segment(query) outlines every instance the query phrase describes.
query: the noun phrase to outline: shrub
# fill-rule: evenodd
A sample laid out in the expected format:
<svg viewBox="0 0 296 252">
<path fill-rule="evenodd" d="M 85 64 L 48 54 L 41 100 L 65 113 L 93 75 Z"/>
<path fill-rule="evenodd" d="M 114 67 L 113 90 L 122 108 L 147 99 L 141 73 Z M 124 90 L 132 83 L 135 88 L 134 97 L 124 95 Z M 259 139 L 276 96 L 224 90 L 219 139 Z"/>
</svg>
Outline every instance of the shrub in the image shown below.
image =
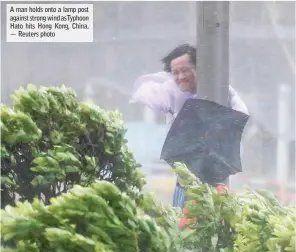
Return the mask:
<svg viewBox="0 0 296 252">
<path fill-rule="evenodd" d="M 2 204 L 5 208 L 1 215 L 1 235 L 6 245 L 11 245 L 3 251 L 23 252 L 28 251 L 45 251 L 126 252 L 274 252 L 295 251 L 295 237 L 296 207 L 282 207 L 274 196 L 269 192 L 262 190 L 253 191 L 248 189 L 243 194 L 235 194 L 231 192 L 217 193 L 216 189 L 200 182 L 198 178 L 188 171 L 185 165 L 177 162 L 175 171 L 182 179 L 181 183 L 186 187 L 189 200 L 186 204 L 188 211 L 186 215 L 192 222 L 183 228 L 178 228 L 178 222 L 181 217 L 180 209 L 159 205 L 150 194 L 144 195 L 141 191 L 144 181 L 132 154 L 128 151 L 125 141 L 123 123 L 117 112 L 104 111 L 95 106 L 78 102 L 73 91 L 64 87 L 58 88 L 38 88 L 29 85 L 28 90 L 20 89 L 13 98 L 14 102 L 13 109 L 1 105 L 1 177 L 2 187 L 1 196 Z M 17 202 L 14 208 L 17 194 L 23 202 Z"/>
<path fill-rule="evenodd" d="M 286 207 L 281 206 L 276 198 L 272 193 L 265 190 L 258 190 L 254 191 L 248 188 L 241 194 L 236 194 L 227 190 L 223 193 L 218 193 L 216 189 L 200 182 L 199 179 L 189 172 L 185 165 L 178 163 L 175 172 L 184 178 L 181 183 L 187 188 L 186 194 L 190 200 L 185 204 L 188 209 L 187 217 L 192 221 L 188 226 L 191 232 L 184 243 L 183 249 L 189 249 L 196 252 L 264 252 L 274 252 L 295 251 L 295 238 L 296 206 Z"/>
<path fill-rule="evenodd" d="M 119 251 L 134 252 L 167 252 L 169 247 L 169 238 L 166 232 L 155 223 L 155 221 L 145 214 L 136 204 L 133 200 L 124 193 L 121 193 L 115 185 L 105 181 L 99 181 L 87 187 L 83 187 L 76 185 L 70 191 L 50 200 L 50 204 L 46 206 L 36 198 L 32 204 L 25 202 L 24 203 L 18 202 L 16 207 L 7 206 L 4 212 L 2 209 L 2 236 L 4 240 L 8 241 L 12 239 L 16 240 L 16 247 L 12 249 L 2 249 L 6 251 L 25 252 L 29 251 L 34 252 L 44 251 L 51 252 L 61 251 L 83 252 L 115 252 Z"/>
<path fill-rule="evenodd" d="M 28 85 L 27 89 L 19 88 L 12 97 L 13 101 L 13 109 L 1 104 L 1 181 L 2 185 L 1 196 L 2 207 L 8 204 L 13 205 L 17 199 L 32 201 L 34 197 L 38 197 L 47 205 L 50 198 L 65 192 L 76 184 L 87 186 L 93 183 L 96 179 L 109 181 L 113 183 L 123 192 L 134 194 L 141 190 L 144 184 L 143 177 L 139 170 L 140 165 L 136 163 L 133 154 L 129 152 L 124 137 L 125 131 L 123 121 L 119 113 L 111 111 L 105 111 L 94 105 L 78 102 L 75 92 L 65 86 L 44 88 Z"/>
<path fill-rule="evenodd" d="M 281 207 L 273 195 L 263 190 L 254 191 L 248 190 L 244 193 L 239 195 L 228 192 L 218 194 L 215 189 L 203 184 L 182 165 L 179 163 L 175 171 L 185 179 L 181 183 L 187 187 L 187 194 L 191 201 L 186 204 L 188 211 L 187 218 L 192 220 L 188 227 L 179 228 L 178 223 L 180 216 L 180 211 L 171 207 L 158 205 L 150 195 L 141 195 L 141 199 L 138 203 L 125 193 L 120 192 L 115 185 L 105 181 L 98 181 L 87 187 L 75 186 L 70 192 L 51 199 L 50 204 L 46 206 L 36 198 L 32 204 L 26 202 L 22 203 L 18 202 L 16 207 L 7 206 L 2 212 L 1 224 L 2 238 L 7 242 L 15 241 L 17 247 L 3 250 L 17 252 L 36 251 L 102 251 L 173 252 L 273 252 L 295 251 L 295 235 L 296 207 Z"/>
</svg>

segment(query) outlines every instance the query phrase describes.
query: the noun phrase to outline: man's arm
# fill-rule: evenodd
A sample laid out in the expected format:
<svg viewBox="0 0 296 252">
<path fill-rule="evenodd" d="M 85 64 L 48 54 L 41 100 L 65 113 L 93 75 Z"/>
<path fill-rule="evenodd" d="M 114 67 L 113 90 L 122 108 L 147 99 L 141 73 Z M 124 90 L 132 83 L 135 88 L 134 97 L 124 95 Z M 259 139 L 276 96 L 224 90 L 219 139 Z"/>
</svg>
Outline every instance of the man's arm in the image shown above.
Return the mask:
<svg viewBox="0 0 296 252">
<path fill-rule="evenodd" d="M 249 115 L 249 112 L 247 106 L 245 104 L 236 92 L 230 85 L 229 87 L 229 93 L 230 103 L 230 107 L 235 110 L 246 114 Z"/>
<path fill-rule="evenodd" d="M 247 106 L 245 104 L 236 92 L 230 85 L 229 87 L 229 91 L 230 103 L 230 107 L 235 110 L 243 113 L 249 115 L 249 112 Z M 243 154 L 243 147 L 241 142 L 240 144 L 240 154 L 241 158 Z"/>
</svg>

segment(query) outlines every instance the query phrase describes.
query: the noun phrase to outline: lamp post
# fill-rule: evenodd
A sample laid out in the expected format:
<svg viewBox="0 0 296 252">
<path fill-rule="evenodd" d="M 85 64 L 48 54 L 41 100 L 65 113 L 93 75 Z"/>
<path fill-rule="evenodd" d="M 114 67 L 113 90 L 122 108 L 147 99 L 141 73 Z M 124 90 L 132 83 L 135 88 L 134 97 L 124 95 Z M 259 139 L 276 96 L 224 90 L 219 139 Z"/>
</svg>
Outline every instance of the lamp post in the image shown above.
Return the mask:
<svg viewBox="0 0 296 252">
<path fill-rule="evenodd" d="M 229 7 L 229 2 L 225 1 L 198 1 L 197 4 L 197 69 L 197 91 L 200 98 L 212 101 L 225 106 L 228 106 L 229 83 Z M 229 184 L 229 178 L 225 181 L 221 181 L 222 183 Z"/>
<path fill-rule="evenodd" d="M 198 83 L 197 87 L 198 93 L 202 98 L 213 101 L 222 105 L 227 105 L 229 88 L 229 2 L 225 1 L 219 1 L 215 2 L 211 1 L 198 1 L 197 4 L 197 79 Z"/>
</svg>

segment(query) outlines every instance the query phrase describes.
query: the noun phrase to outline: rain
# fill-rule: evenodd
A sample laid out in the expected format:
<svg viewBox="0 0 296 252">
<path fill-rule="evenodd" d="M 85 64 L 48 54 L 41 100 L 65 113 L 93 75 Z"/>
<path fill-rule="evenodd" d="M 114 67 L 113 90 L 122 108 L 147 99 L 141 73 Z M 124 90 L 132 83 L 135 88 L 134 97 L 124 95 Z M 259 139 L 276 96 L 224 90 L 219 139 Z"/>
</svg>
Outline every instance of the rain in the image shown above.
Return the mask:
<svg viewBox="0 0 296 252">
<path fill-rule="evenodd" d="M 176 182 L 176 176 L 171 172 L 172 168 L 165 161 L 160 159 L 161 153 L 169 128 L 168 123 L 170 116 L 162 112 L 158 112 L 142 104 L 130 103 L 135 82 L 140 76 L 162 71 L 164 67 L 161 59 L 176 47 L 186 43 L 197 46 L 197 11 L 195 2 L 121 2 L 93 2 L 94 32 L 92 43 L 10 43 L 5 41 L 6 5 L 10 2 L 1 2 L 1 25 L 2 29 L 1 52 L 1 103 L 11 104 L 10 96 L 14 90 L 29 83 L 42 86 L 58 85 L 65 84 L 76 91 L 80 100 L 85 101 L 91 100 L 104 109 L 117 110 L 122 113 L 127 130 L 126 136 L 130 150 L 134 153 L 137 161 L 143 165 L 143 171 L 147 177 L 146 190 L 155 192 L 158 200 L 164 203 L 171 203 Z M 238 2 L 230 2 L 229 25 L 229 85 L 234 89 L 249 111 L 250 117 L 243 131 L 241 155 L 242 171 L 230 177 L 230 186 L 232 190 L 241 191 L 245 185 L 255 188 L 267 189 L 279 194 L 281 202 L 287 204 L 295 199 L 295 2 L 280 1 L 260 2 Z"/>
</svg>

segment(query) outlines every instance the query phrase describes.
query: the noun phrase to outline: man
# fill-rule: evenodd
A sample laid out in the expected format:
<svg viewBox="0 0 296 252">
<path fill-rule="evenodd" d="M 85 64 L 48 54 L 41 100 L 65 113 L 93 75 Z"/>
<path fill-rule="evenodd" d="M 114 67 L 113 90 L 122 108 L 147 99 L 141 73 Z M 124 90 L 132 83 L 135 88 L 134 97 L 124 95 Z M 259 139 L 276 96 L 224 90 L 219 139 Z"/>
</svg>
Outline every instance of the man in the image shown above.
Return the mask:
<svg viewBox="0 0 296 252">
<path fill-rule="evenodd" d="M 172 75 L 173 79 L 182 92 L 190 92 L 195 95 L 197 91 L 196 81 L 198 77 L 196 74 L 196 49 L 188 44 L 184 44 L 177 47 L 168 54 L 167 56 L 162 59 L 164 66 L 164 70 Z M 240 98 L 236 93 L 230 85 L 229 90 L 229 107 L 242 112 L 248 114 L 248 109 Z M 173 202 L 173 206 L 183 208 L 186 199 L 184 195 L 184 190 L 180 184 L 177 178 L 177 182 L 174 194 Z M 183 105 L 184 104 L 179 104 L 174 108 L 176 109 L 175 114 L 179 112 Z M 228 184 L 228 180 L 224 182 Z M 173 120 L 173 118 L 170 119 Z"/>
<path fill-rule="evenodd" d="M 168 125 L 170 126 L 188 98 L 198 98 L 196 82 L 198 76 L 196 76 L 196 49 L 188 44 L 184 44 L 177 47 L 162 59 L 164 66 L 164 72 L 145 75 L 138 78 L 135 82 L 135 88 L 132 97 L 131 102 L 135 103 L 139 102 L 149 106 L 152 110 L 164 112 L 168 118 Z M 229 107 L 235 110 L 248 114 L 248 110 L 243 102 L 231 86 L 229 89 Z M 177 180 L 173 202 L 173 206 L 183 208 L 185 199 L 184 193 L 185 191 Z"/>
<path fill-rule="evenodd" d="M 181 91 L 191 92 L 195 94 L 197 89 L 196 84 L 196 78 L 199 78 L 196 75 L 196 49 L 188 44 L 184 44 L 177 47 L 173 50 L 165 57 L 161 60 L 164 64 L 164 71 L 165 71 L 171 74 L 175 82 L 179 87 Z M 238 111 L 248 114 L 248 109 L 244 103 L 231 86 L 229 86 L 229 106 Z"/>
</svg>

